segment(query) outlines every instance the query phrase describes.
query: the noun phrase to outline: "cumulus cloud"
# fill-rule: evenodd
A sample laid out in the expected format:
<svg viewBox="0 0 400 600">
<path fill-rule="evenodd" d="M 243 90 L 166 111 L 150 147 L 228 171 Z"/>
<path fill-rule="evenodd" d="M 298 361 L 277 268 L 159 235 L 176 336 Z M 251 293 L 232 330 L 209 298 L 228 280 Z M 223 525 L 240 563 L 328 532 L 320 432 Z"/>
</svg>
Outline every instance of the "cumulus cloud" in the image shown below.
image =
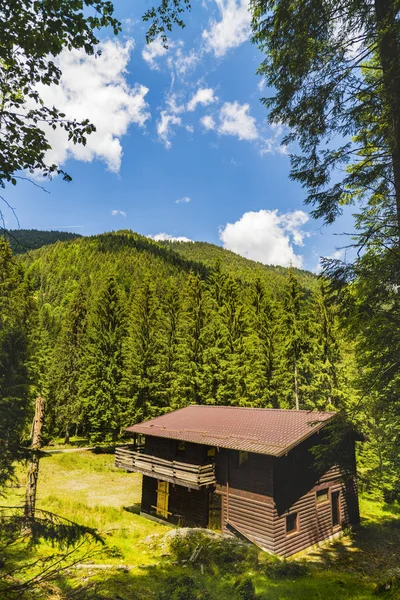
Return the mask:
<svg viewBox="0 0 400 600">
<path fill-rule="evenodd" d="M 151 69 L 155 70 L 159 70 L 159 66 L 156 60 L 166 55 L 168 51 L 168 49 L 164 47 L 162 40 L 159 35 L 154 41 L 144 47 L 142 51 L 142 57 Z M 169 42 L 169 47 L 173 46 L 173 42 Z"/>
<path fill-rule="evenodd" d="M 288 153 L 288 149 L 286 145 L 282 145 L 281 141 L 284 131 L 283 124 L 276 124 L 272 123 L 270 127 L 271 127 L 271 136 L 263 140 L 263 142 L 260 151 L 261 155 L 267 154 L 276 153 L 287 155 Z"/>
<path fill-rule="evenodd" d="M 188 196 L 184 197 L 183 197 L 176 200 L 175 203 L 179 204 L 182 203 L 189 203 L 191 201 L 190 197 L 186 197 Z"/>
<path fill-rule="evenodd" d="M 119 210 L 112 210 L 111 214 L 113 215 L 111 216 L 115 216 L 120 215 L 124 217 L 127 217 L 127 213 L 123 211 Z"/>
<path fill-rule="evenodd" d="M 303 263 L 303 257 L 294 252 L 293 245 L 302 246 L 308 234 L 301 228 L 309 221 L 309 216 L 301 210 L 280 214 L 275 210 L 261 210 L 257 212 L 245 212 L 237 222 L 227 223 L 219 232 L 219 236 L 225 248 L 247 258 L 267 264 L 287 266 L 291 264 L 297 267 L 301 267 Z"/>
<path fill-rule="evenodd" d="M 213 52 L 216 57 L 222 57 L 232 48 L 238 47 L 250 37 L 251 33 L 251 17 L 248 0 L 215 0 L 220 14 L 220 21 L 211 20 L 208 30 L 203 30 L 202 34 L 206 51 Z"/>
<path fill-rule="evenodd" d="M 204 128 L 208 130 L 212 130 L 215 129 L 216 125 L 214 120 L 212 116 L 210 115 L 206 115 L 200 119 L 200 121 Z"/>
<path fill-rule="evenodd" d="M 226 102 L 222 107 L 219 114 L 220 124 L 219 122 L 218 131 L 220 134 L 237 136 L 241 140 L 256 140 L 259 136 L 256 125 L 256 119 L 249 114 L 249 104 L 240 105 L 237 101 L 234 102 Z"/>
<path fill-rule="evenodd" d="M 159 233 L 155 235 L 152 235 L 146 236 L 155 241 L 168 241 L 172 242 L 176 241 L 181 242 L 193 242 L 193 240 L 183 236 L 178 236 L 176 237 L 166 233 Z"/>
<path fill-rule="evenodd" d="M 54 130 L 43 125 L 52 148 L 48 153 L 46 161 L 62 164 L 70 157 L 83 161 L 90 162 L 96 158 L 104 161 L 111 171 L 118 172 L 120 168 L 122 153 L 121 139 L 127 132 L 130 125 L 134 123 L 142 127 L 150 116 L 145 98 L 149 88 L 138 84 L 131 87 L 125 79 L 126 69 L 133 46 L 133 40 L 128 40 L 124 43 L 113 41 L 107 41 L 100 44 L 101 56 L 87 56 L 84 52 L 75 50 L 70 51 L 64 50 L 56 60 L 63 74 L 59 86 L 37 86 L 45 105 L 55 106 L 64 112 L 68 118 L 81 121 L 87 118 L 96 126 L 96 131 L 88 136 L 86 146 L 71 143 L 62 129 Z"/>
<path fill-rule="evenodd" d="M 160 118 L 157 124 L 157 133 L 160 139 L 163 143 L 166 149 L 170 149 L 171 145 L 170 136 L 173 135 L 172 126 L 175 125 L 180 126 L 182 123 L 181 118 L 173 114 L 170 114 L 166 111 L 161 111 Z"/>
<path fill-rule="evenodd" d="M 168 111 L 172 113 L 177 114 L 184 112 L 186 109 L 185 104 L 180 104 L 179 101 L 180 94 L 179 96 L 175 93 L 171 93 L 167 96 L 166 101 L 166 102 L 168 109 Z"/>
<path fill-rule="evenodd" d="M 201 58 L 201 52 L 197 52 L 195 49 L 191 49 L 189 53 L 185 54 L 182 47 L 178 47 L 174 56 L 169 62 L 170 69 L 174 68 L 178 76 L 185 77 L 188 73 L 192 72 L 197 65 Z"/>
<path fill-rule="evenodd" d="M 319 257 L 317 264 L 313 270 L 313 272 L 317 273 L 318 274 L 321 272 L 322 268 L 322 260 L 323 258 L 336 260 L 345 261 L 346 257 L 345 250 L 343 249 L 336 249 L 332 254 L 325 257 Z"/>
<path fill-rule="evenodd" d="M 193 96 L 188 103 L 187 108 L 188 111 L 194 111 L 199 104 L 206 106 L 212 103 L 217 101 L 218 99 L 214 94 L 214 90 L 211 88 L 200 88 Z"/>
</svg>

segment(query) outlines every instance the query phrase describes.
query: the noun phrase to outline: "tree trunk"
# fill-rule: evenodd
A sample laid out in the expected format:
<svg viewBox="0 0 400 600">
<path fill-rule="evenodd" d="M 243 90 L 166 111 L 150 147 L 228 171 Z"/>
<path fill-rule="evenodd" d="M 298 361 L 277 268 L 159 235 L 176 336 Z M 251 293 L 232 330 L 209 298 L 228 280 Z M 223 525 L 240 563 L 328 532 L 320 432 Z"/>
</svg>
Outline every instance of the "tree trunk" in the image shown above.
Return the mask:
<svg viewBox="0 0 400 600">
<path fill-rule="evenodd" d="M 32 430 L 32 454 L 30 463 L 28 469 L 28 473 L 26 490 L 25 509 L 25 517 L 29 519 L 33 519 L 35 515 L 35 510 L 37 487 L 37 483 L 39 471 L 39 460 L 38 451 L 42 445 L 42 433 L 44 420 L 45 404 L 45 399 L 39 396 L 36 400 L 35 413 Z"/>
<path fill-rule="evenodd" d="M 385 95 L 391 118 L 389 125 L 390 136 L 389 143 L 391 148 L 393 169 L 396 206 L 398 236 L 400 239 L 400 47 L 398 39 L 398 32 L 399 26 L 396 18 L 397 14 L 396 2 L 393 0 L 375 0 L 375 11 L 378 29 L 378 44 L 380 60 L 383 72 L 383 80 Z"/>
</svg>

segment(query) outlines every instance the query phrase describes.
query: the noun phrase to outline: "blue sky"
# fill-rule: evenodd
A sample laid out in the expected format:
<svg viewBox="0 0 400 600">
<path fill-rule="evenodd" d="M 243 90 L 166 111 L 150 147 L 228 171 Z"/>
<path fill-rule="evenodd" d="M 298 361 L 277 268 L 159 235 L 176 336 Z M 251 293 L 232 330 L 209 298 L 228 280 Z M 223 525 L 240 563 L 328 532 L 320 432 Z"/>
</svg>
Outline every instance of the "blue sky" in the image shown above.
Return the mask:
<svg viewBox="0 0 400 600">
<path fill-rule="evenodd" d="M 173 31 L 169 48 L 166 52 L 158 40 L 148 48 L 145 43 L 145 27 L 140 18 L 149 6 L 148 2 L 115 0 L 116 15 L 123 23 L 123 33 L 117 38 L 102 34 L 101 56 L 89 58 L 79 53 L 65 53 L 59 58 L 64 80 L 59 88 L 40 90 L 44 100 L 61 108 L 71 117 L 90 119 L 98 127 L 84 148 L 70 146 L 61 132 L 49 132 L 52 148 L 49 158 L 60 163 L 73 177 L 72 183 L 63 183 L 59 177 L 44 185 L 49 194 L 27 182 L 20 182 L 15 189 L 6 189 L 6 198 L 15 209 L 22 228 L 35 228 L 69 230 L 85 235 L 126 228 L 157 238 L 180 237 L 219 244 L 250 258 L 273 264 L 293 264 L 315 271 L 320 256 L 333 256 L 349 239 L 338 234 L 352 229 L 351 209 L 332 227 L 327 228 L 312 219 L 303 203 L 305 194 L 299 185 L 289 179 L 289 150 L 281 147 L 282 128 L 268 126 L 266 111 L 258 99 L 267 93 L 256 70 L 263 56 L 250 42 L 250 23 L 246 0 L 204 0 L 185 16 L 186 28 Z M 10 211 L 5 211 L 7 226 L 13 228 L 17 224 Z"/>
</svg>

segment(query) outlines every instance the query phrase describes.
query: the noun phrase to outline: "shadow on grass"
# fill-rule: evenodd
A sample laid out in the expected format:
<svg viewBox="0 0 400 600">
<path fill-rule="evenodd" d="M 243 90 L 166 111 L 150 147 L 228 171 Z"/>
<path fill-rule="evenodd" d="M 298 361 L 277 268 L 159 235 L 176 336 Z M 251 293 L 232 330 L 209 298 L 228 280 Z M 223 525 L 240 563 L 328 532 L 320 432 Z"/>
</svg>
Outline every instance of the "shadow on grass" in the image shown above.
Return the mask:
<svg viewBox="0 0 400 600">
<path fill-rule="evenodd" d="M 342 572 L 353 573 L 379 581 L 389 572 L 400 568 L 400 519 L 389 514 L 376 520 L 366 518 L 361 520 L 361 524 L 353 531 L 339 540 L 309 553 L 308 557 L 314 561 L 317 567 L 332 569 Z"/>
<path fill-rule="evenodd" d="M 122 509 L 130 513 L 139 515 L 141 510 L 141 504 L 139 503 L 134 504 L 129 506 L 123 506 Z"/>
<path fill-rule="evenodd" d="M 268 575 L 268 555 L 263 554 L 260 563 L 244 574 L 250 576 L 256 587 L 256 600 L 326 600 L 366 600 L 376 598 L 376 585 L 389 570 L 400 566 L 400 520 L 387 518 L 375 523 L 368 522 L 343 540 L 309 554 L 303 561 L 308 566 L 303 576 L 284 575 L 278 579 Z M 227 572 L 203 570 L 202 565 L 175 563 L 168 557 L 162 557 L 156 564 L 143 567 L 123 566 L 106 567 L 98 570 L 89 566 L 86 571 L 73 570 L 57 579 L 54 583 L 62 590 L 65 600 L 173 600 L 236 600 L 235 584 L 239 575 L 234 564 L 231 571 Z M 193 591 L 180 590 L 180 580 L 193 580 Z M 172 580 L 177 582 L 176 591 L 168 595 Z M 390 593 L 384 595 L 387 600 L 395 597 Z"/>
</svg>

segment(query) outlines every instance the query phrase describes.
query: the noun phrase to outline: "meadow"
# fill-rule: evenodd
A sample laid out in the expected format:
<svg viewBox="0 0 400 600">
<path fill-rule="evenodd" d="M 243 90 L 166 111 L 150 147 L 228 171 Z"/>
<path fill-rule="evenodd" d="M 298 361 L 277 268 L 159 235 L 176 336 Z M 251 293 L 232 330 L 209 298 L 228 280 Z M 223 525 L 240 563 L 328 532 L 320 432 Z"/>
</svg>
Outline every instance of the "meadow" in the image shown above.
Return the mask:
<svg viewBox="0 0 400 600">
<path fill-rule="evenodd" d="M 81 548 L 68 559 L 73 565 L 38 586 L 28 597 L 53 600 L 144 600 L 150 598 L 157 600 L 252 600 L 311 600 L 328 598 L 332 600 L 365 600 L 380 597 L 400 599 L 400 507 L 379 503 L 365 497 L 361 498 L 362 525 L 356 532 L 349 532 L 340 540 L 309 551 L 288 561 L 281 561 L 242 543 L 227 540 L 225 548 L 204 542 L 204 551 L 198 560 L 193 560 L 193 546 L 177 543 L 171 552 L 165 537 L 170 527 L 151 521 L 139 515 L 141 483 L 140 475 L 126 473 L 114 467 L 113 454 L 97 454 L 90 451 L 79 451 L 53 454 L 41 459 L 37 506 L 97 530 L 106 544 L 93 544 L 88 548 Z M 57 551 L 45 543 L 33 548 L 21 544 L 15 548 L 12 559 L 16 565 L 28 564 Z M 23 503 L 25 476 L 22 469 L 19 473 L 19 484 L 9 488 L 1 503 L 10 507 Z M 202 538 L 200 533 L 195 548 L 201 547 Z M 23 576 L 30 578 L 29 568 Z"/>
</svg>

